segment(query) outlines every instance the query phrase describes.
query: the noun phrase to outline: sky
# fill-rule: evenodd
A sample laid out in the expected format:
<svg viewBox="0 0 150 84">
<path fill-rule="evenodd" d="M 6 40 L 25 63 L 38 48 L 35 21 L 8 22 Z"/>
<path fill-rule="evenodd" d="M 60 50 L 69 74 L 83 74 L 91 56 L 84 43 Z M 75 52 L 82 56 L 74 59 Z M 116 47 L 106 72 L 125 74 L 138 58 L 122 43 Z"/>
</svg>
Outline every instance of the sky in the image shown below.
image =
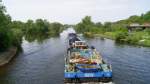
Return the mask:
<svg viewBox="0 0 150 84">
<path fill-rule="evenodd" d="M 29 19 L 35 20 L 39 18 L 46 19 L 51 22 L 59 22 L 65 24 L 75 24 L 81 21 L 81 19 L 88 15 L 92 17 L 92 21 L 97 22 L 117 21 L 123 19 L 125 19 L 132 15 L 140 15 L 143 13 L 147 13 L 145 12 L 150 11 L 150 0 L 3 0 L 3 4 L 5 5 L 7 9 L 7 13 L 12 17 L 12 20 L 20 20 L 24 22 L 28 20 Z"/>
</svg>

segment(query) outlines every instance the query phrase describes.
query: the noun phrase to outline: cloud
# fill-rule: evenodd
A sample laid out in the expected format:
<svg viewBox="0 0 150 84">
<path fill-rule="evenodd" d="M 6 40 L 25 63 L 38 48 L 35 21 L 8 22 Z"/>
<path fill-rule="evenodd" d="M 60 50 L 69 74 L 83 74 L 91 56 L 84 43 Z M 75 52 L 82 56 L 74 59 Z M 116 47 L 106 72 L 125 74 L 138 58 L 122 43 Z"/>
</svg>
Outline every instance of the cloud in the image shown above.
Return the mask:
<svg viewBox="0 0 150 84">
<path fill-rule="evenodd" d="M 32 19 L 34 20 L 38 18 L 44 18 L 49 20 L 50 21 L 56 21 L 69 24 L 78 23 L 84 16 L 88 15 L 92 16 L 93 20 L 93 21 L 97 22 L 100 21 L 104 22 L 105 21 L 115 21 L 117 20 L 126 18 L 130 16 L 131 15 L 140 14 L 149 10 L 150 10 L 149 6 L 150 0 L 4 0 L 4 3 L 7 8 L 8 13 L 11 15 L 14 20 L 20 20 L 25 21 L 28 19 Z"/>
</svg>

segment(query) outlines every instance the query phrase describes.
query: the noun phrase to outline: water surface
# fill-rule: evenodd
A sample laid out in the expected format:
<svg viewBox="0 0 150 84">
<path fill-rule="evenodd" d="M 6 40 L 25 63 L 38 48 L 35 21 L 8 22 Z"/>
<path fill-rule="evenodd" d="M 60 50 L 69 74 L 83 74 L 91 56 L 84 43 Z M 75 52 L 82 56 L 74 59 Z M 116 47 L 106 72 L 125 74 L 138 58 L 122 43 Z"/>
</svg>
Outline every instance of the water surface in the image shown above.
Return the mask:
<svg viewBox="0 0 150 84">
<path fill-rule="evenodd" d="M 66 46 L 65 41 L 61 38 L 50 38 L 50 39 L 43 41 L 43 43 L 23 41 L 22 48 L 23 48 L 23 52 L 21 53 L 13 59 L 10 63 L 5 66 L 0 68 L 0 84 L 63 84 L 63 80 L 64 60 L 64 55 L 66 51 Z M 94 39 L 88 39 L 87 41 L 89 45 L 94 45 L 98 51 L 102 54 L 103 58 L 108 62 L 112 64 L 113 72 L 113 79 L 115 83 L 116 84 L 149 84 L 150 76 L 149 72 L 150 70 L 150 48 L 122 45 L 118 45 L 114 43 L 114 41 L 106 39 L 104 40 L 98 39 L 100 38 L 96 38 Z"/>
</svg>

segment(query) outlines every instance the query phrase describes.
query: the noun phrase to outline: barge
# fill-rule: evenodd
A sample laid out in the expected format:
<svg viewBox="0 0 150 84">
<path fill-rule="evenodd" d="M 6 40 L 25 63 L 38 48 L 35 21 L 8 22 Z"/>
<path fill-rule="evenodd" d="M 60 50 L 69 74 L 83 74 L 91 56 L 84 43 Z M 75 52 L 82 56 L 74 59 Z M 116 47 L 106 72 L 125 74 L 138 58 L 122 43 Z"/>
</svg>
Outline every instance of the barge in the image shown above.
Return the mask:
<svg viewBox="0 0 150 84">
<path fill-rule="evenodd" d="M 64 83 L 83 83 L 96 82 L 94 83 L 101 82 L 111 82 L 112 80 L 112 70 L 111 65 L 107 64 L 102 58 L 102 57 L 98 51 L 96 50 L 94 46 L 89 47 L 89 46 L 85 41 L 80 39 L 77 35 L 78 34 L 73 33 L 69 33 L 68 36 L 68 44 L 67 55 L 65 57 L 65 62 L 64 79 Z"/>
</svg>

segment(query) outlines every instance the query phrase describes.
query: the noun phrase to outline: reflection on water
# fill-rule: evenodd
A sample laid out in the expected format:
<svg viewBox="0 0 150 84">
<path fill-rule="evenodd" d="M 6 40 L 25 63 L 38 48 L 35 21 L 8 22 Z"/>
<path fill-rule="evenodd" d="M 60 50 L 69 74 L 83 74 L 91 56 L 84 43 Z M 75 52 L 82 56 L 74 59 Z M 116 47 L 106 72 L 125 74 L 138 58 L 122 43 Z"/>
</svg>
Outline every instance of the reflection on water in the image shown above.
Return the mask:
<svg viewBox="0 0 150 84">
<path fill-rule="evenodd" d="M 42 43 L 32 42 L 30 43 L 26 41 L 23 41 L 22 47 L 24 52 L 22 53 L 14 59 L 6 66 L 1 68 L 0 71 L 4 71 L 0 74 L 0 84 L 62 84 L 63 82 L 63 76 L 64 60 L 64 56 L 63 56 L 65 52 L 64 45 L 59 38 L 53 38 L 46 40 Z"/>
<path fill-rule="evenodd" d="M 24 40 L 22 45 L 23 51 L 20 55 L 16 56 L 9 64 L 5 66 L 0 68 L 0 84 L 63 84 L 63 80 L 64 60 L 64 55 L 66 52 L 66 45 L 62 38 L 52 38 L 45 40 L 41 43 L 40 44 L 36 41 L 31 42 Z M 86 39 L 89 45 L 91 45 L 95 46 L 98 51 L 102 54 L 103 58 L 107 60 L 108 62 L 112 64 L 113 72 L 114 76 L 113 79 L 115 83 L 116 84 L 148 84 L 150 77 L 149 70 L 150 72 L 150 60 L 149 62 L 150 56 L 150 48 L 140 47 L 142 48 L 132 46 L 122 45 L 116 45 L 112 40 L 95 38 L 96 39 Z"/>
<path fill-rule="evenodd" d="M 37 41 L 38 43 L 42 43 L 45 39 L 48 39 L 52 37 L 57 37 L 53 35 L 54 36 L 47 34 L 25 34 L 24 37 L 24 39 L 28 41 L 28 42 L 32 42 Z"/>
</svg>

